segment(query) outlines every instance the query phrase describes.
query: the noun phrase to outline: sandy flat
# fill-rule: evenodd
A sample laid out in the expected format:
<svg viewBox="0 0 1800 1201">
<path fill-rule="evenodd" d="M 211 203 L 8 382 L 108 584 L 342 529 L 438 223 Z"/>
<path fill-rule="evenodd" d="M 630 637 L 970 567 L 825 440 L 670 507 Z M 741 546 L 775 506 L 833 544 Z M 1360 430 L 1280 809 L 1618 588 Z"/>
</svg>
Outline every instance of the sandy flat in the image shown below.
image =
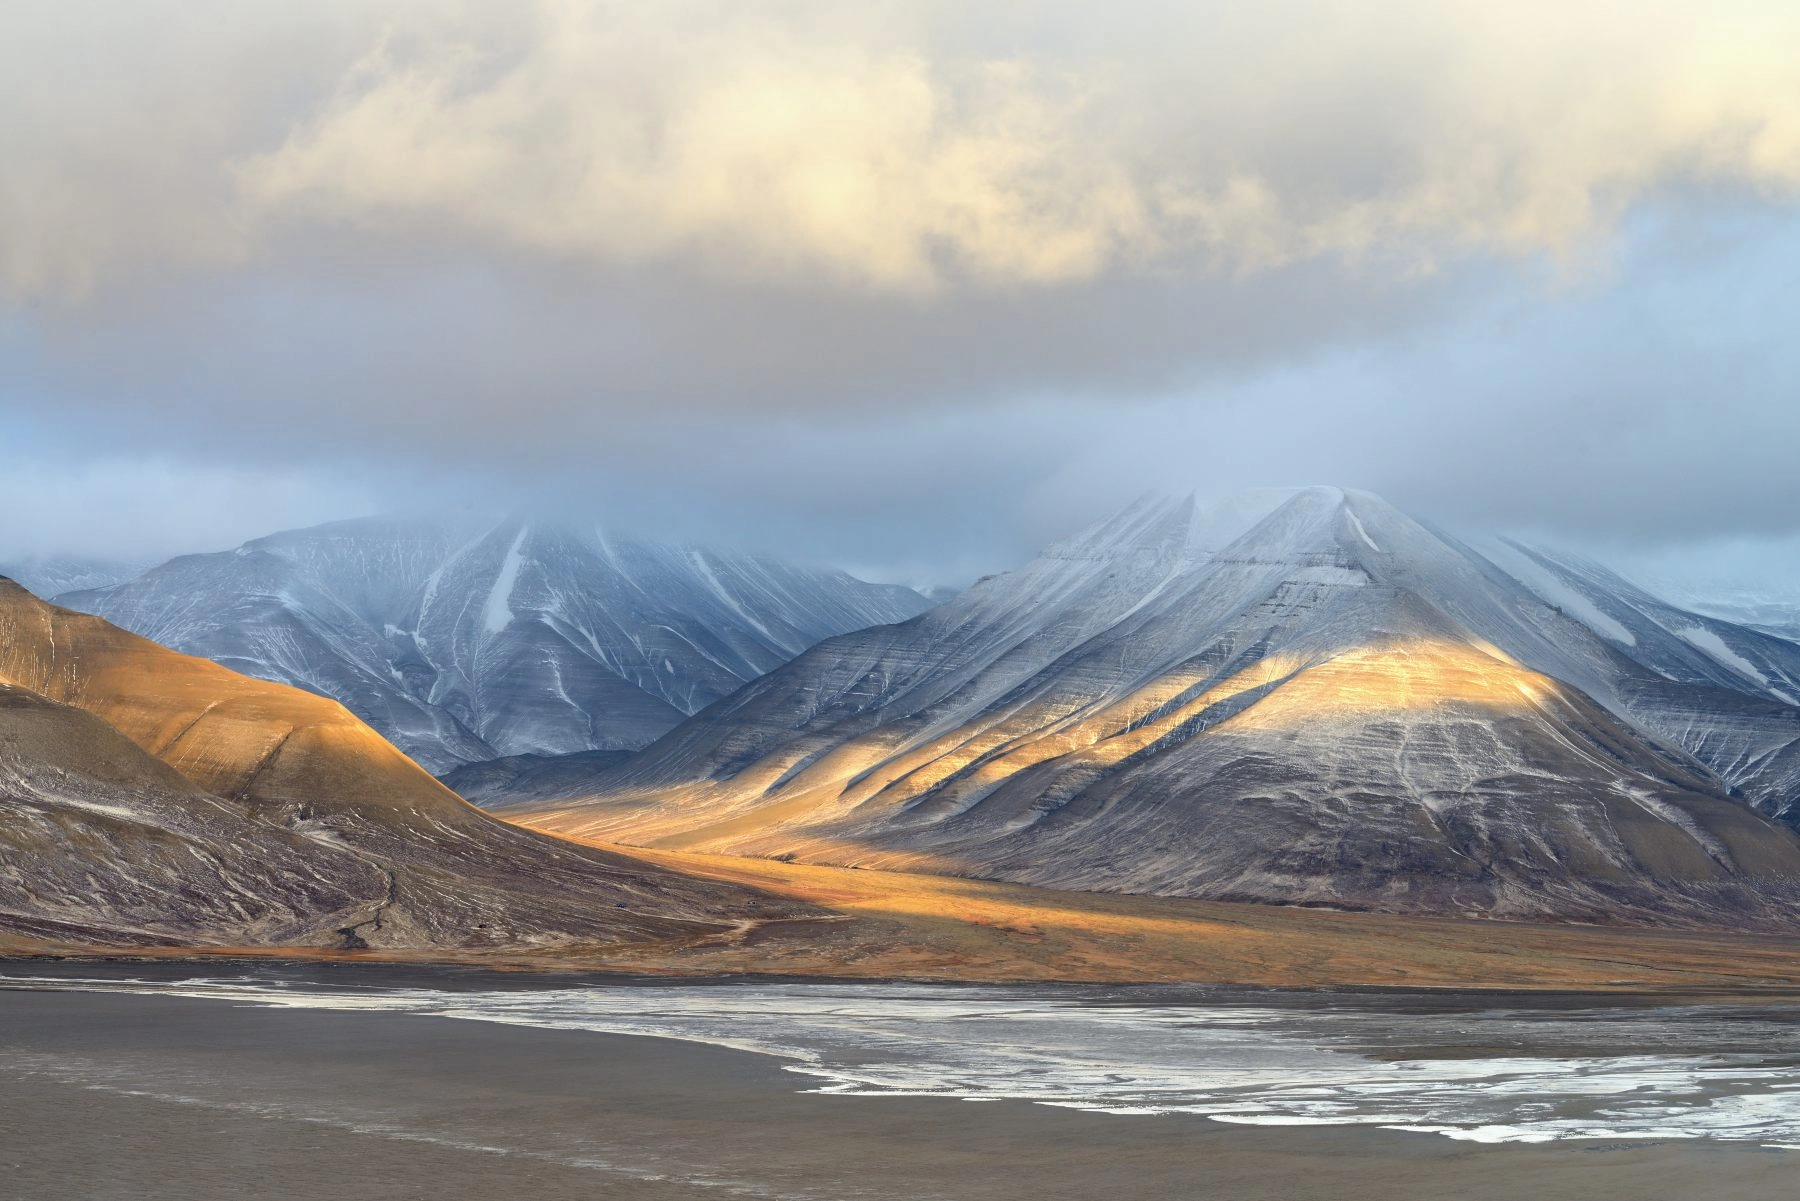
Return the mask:
<svg viewBox="0 0 1800 1201">
<path fill-rule="evenodd" d="M 656 1039 L 534 1029 L 388 1014 L 268 1009 L 165 997 L 0 991 L 0 1166 L 7 1196 L 35 1201 L 259 1198 L 346 1201 L 628 1198 L 646 1201 L 732 1197 L 893 1201 L 1057 1199 L 1467 1199 L 1772 1198 L 1791 1194 L 1795 1153 L 1693 1142 L 1481 1146 L 1430 1136 L 1348 1128 L 1241 1128 L 1190 1116 L 1119 1117 L 1007 1102 L 977 1104 L 938 1098 L 829 1097 L 796 1092 L 805 1082 L 764 1056 Z"/>
</svg>

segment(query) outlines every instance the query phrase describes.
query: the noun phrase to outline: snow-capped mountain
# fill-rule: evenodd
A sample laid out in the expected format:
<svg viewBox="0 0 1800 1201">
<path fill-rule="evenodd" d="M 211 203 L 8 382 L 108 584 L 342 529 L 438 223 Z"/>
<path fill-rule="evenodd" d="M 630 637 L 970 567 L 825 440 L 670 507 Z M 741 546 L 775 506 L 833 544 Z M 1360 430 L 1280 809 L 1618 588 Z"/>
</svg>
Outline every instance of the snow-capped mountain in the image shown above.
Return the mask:
<svg viewBox="0 0 1800 1201">
<path fill-rule="evenodd" d="M 645 844 L 978 874 L 1059 887 L 1424 912 L 1592 920 L 1792 922 L 1799 841 L 1771 816 L 1792 812 L 1800 784 L 1800 646 L 1666 606 L 1592 564 L 1500 542 L 1486 555 L 1364 494 L 1320 487 L 1203 510 L 1190 499 L 1151 499 L 906 623 L 833 638 L 691 719 L 569 801 L 539 802 L 525 817 L 542 827 Z"/>
<path fill-rule="evenodd" d="M 1688 752 L 1736 795 L 1767 814 L 1800 826 L 1800 645 L 1772 633 L 1677 607 L 1647 592 L 1600 565 L 1564 552 L 1499 543 L 1485 547 L 1496 563 L 1511 570 L 1538 597 L 1598 636 L 1609 654 L 1590 663 L 1587 673 L 1569 666 L 1566 677 L 1653 737 Z"/>
<path fill-rule="evenodd" d="M 226 552 L 178 557 L 120 585 L 57 595 L 57 603 L 99 615 L 144 637 L 264 679 L 293 684 L 339 700 L 434 773 L 494 757 L 639 747 L 698 710 L 831 635 L 912 617 L 929 603 L 911 590 L 746 555 L 616 537 L 603 531 L 514 520 L 477 524 L 373 518 L 280 533 Z"/>
<path fill-rule="evenodd" d="M 632 942 L 663 946 L 732 933 L 761 918 L 792 918 L 797 907 L 742 888 L 694 878 L 615 854 L 550 840 L 490 817 L 455 796 L 338 704 L 299 690 L 246 677 L 133 636 L 98 618 L 57 608 L 0 578 L 0 935 L 83 944 L 491 949 L 614 948 Z"/>
<path fill-rule="evenodd" d="M 1683 608 L 1790 640 L 1800 641 L 1800 593 L 1778 588 L 1710 589 L 1701 594 L 1690 586 L 1673 592 L 1672 596 Z M 1672 595 L 1665 588 L 1664 595 Z"/>
<path fill-rule="evenodd" d="M 0 563 L 0 575 L 16 582 L 39 597 L 49 597 L 66 592 L 107 587 L 135 577 L 151 565 L 149 561 L 118 560 L 75 556 L 34 556 Z"/>
</svg>

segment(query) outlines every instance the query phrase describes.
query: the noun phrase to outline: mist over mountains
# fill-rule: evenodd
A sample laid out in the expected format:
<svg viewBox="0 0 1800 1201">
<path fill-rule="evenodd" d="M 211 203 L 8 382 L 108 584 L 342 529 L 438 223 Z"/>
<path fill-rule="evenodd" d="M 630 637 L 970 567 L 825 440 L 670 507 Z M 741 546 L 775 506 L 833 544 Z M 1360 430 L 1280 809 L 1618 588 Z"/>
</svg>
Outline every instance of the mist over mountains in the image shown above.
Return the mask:
<svg viewBox="0 0 1800 1201">
<path fill-rule="evenodd" d="M 40 555 L 0 562 L 0 575 L 12 580 L 42 599 L 69 592 L 105 588 L 135 577 L 152 565 L 149 561 L 120 560 L 81 556 Z"/>
<path fill-rule="evenodd" d="M 223 553 L 181 556 L 121 583 L 54 594 L 58 603 L 98 615 L 170 647 L 216 660 L 241 672 L 335 697 L 434 773 L 502 756 L 641 747 L 681 720 L 830 635 L 912 616 L 930 603 L 912 590 L 753 556 L 628 538 L 591 525 L 372 518 L 274 534 Z"/>
<path fill-rule="evenodd" d="M 1151 494 L 1019 566 L 942 597 L 755 556 L 629 538 L 598 527 L 539 522 L 372 518 L 274 534 L 223 553 L 183 556 L 128 577 L 125 565 L 54 559 L 25 565 L 39 584 L 84 583 L 56 600 L 223 667 L 334 699 L 463 795 L 546 832 L 652 848 L 983 877 L 1051 888 L 1443 916 L 1788 929 L 1800 911 L 1800 649 L 1777 632 L 1678 607 L 1580 555 L 1515 541 L 1447 535 L 1365 492 L 1317 488 L 1252 490 L 1219 501 Z"/>
<path fill-rule="evenodd" d="M 1315 487 L 1203 509 L 1191 498 L 1152 498 L 912 620 L 831 639 L 692 718 L 573 797 L 566 781 L 520 799 L 540 827 L 655 846 L 991 875 L 1046 886 L 1395 910 L 1603 920 L 1633 913 L 1784 920 L 1795 837 L 1772 819 L 1794 819 L 1800 772 L 1800 645 L 1675 608 L 1587 561 L 1501 541 L 1479 550 L 1422 525 L 1369 494 Z"/>
</svg>

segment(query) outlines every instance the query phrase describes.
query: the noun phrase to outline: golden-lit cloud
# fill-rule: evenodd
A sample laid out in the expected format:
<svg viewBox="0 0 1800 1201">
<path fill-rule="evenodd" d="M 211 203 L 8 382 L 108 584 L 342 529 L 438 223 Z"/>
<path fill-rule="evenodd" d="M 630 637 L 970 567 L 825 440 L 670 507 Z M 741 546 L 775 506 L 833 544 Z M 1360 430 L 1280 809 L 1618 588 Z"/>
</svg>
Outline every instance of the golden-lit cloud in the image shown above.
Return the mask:
<svg viewBox="0 0 1800 1201">
<path fill-rule="evenodd" d="M 679 535 L 867 566 L 905 561 L 905 579 L 967 580 L 1153 485 L 1214 491 L 1281 480 L 1359 483 L 1449 523 L 1642 542 L 1735 532 L 1794 538 L 1797 361 L 1782 321 L 1800 233 L 1800 5 L 1617 0 L 1016 3 L 619 0 L 10 0 L 0 6 L 0 438 L 33 468 L 12 492 L 38 499 L 2 552 L 124 545 L 118 497 L 166 551 L 220 547 L 278 525 L 341 516 L 346 479 L 387 508 L 468 498 L 641 515 Z"/>
<path fill-rule="evenodd" d="M 1790 4 L 1523 0 L 1511 5 L 1415 0 L 1369 6 L 1302 0 L 1253 6 L 1127 2 L 1108 6 L 859 5 L 532 0 L 523 4 L 237 5 L 220 21 L 180 5 L 49 5 L 27 1 L 9 18 L 6 92 L 18 139 L 0 198 L 0 274 L 13 294 L 82 291 L 122 262 L 245 260 L 271 228 L 314 222 L 384 235 L 461 239 L 503 251 L 635 265 L 675 258 L 714 269 L 913 292 L 953 285 L 1052 287 L 1120 271 L 1251 272 L 1327 255 L 1415 272 L 1472 252 L 1574 257 L 1635 201 L 1661 188 L 1730 186 L 1786 198 L 1800 189 L 1800 11 Z"/>
<path fill-rule="evenodd" d="M 356 66 L 343 88 L 275 150 L 242 164 L 246 199 L 264 212 L 293 210 L 379 228 L 424 218 L 532 250 L 635 261 L 683 252 L 756 269 L 825 270 L 882 286 L 912 287 L 931 282 L 945 263 L 980 276 L 1043 282 L 1091 275 L 1153 233 L 1143 196 L 1124 165 L 1078 136 L 1084 80 L 1022 60 L 931 61 L 916 49 L 810 37 L 792 26 L 675 5 L 650 17 L 634 6 L 557 0 L 532 6 L 526 44 L 518 56 L 499 63 L 461 42 L 405 56 L 383 49 Z"/>
</svg>

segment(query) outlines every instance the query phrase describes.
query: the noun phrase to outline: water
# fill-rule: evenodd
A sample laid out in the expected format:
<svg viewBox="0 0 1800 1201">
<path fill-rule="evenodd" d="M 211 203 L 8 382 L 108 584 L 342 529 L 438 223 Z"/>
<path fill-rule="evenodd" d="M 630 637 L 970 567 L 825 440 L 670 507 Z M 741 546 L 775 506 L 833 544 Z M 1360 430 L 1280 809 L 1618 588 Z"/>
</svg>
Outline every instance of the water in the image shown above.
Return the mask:
<svg viewBox="0 0 1800 1201">
<path fill-rule="evenodd" d="M 331 1010 L 360 1010 L 686 1040 L 775 1056 L 805 1090 L 845 1097 L 902 1095 L 1037 1103 L 1120 1115 L 1199 1114 L 1223 1122 L 1271 1125 L 1368 1125 L 1487 1142 L 1544 1142 L 1568 1139 L 1726 1139 L 1800 1150 L 1800 1009 L 1779 1004 L 1643 1004 L 1596 998 L 1537 1000 L 1155 988 L 989 987 L 876 984 L 582 982 L 553 988 L 519 983 L 421 987 L 310 980 L 296 973 L 267 970 L 244 976 L 114 979 L 17 976 L 0 980 L 0 987 L 73 989 L 213 999 L 229 1003 Z"/>
</svg>

